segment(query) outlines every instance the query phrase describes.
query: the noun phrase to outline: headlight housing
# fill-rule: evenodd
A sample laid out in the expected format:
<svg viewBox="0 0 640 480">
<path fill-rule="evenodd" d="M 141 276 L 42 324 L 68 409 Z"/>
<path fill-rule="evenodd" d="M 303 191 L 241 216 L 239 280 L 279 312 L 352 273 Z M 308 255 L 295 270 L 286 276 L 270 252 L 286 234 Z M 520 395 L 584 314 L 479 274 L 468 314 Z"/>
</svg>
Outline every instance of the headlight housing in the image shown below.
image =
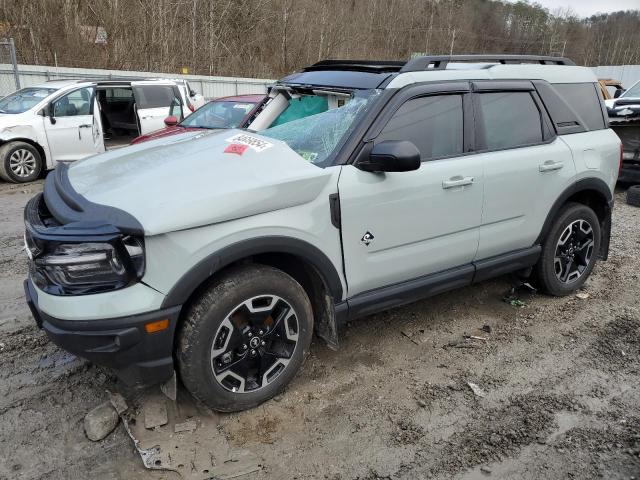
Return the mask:
<svg viewBox="0 0 640 480">
<path fill-rule="evenodd" d="M 43 291 L 56 295 L 76 295 L 105 292 L 125 287 L 143 277 L 145 265 L 143 241 L 133 237 L 117 237 L 104 241 L 89 240 L 82 242 L 59 241 L 39 242 L 31 237 L 25 239 L 26 247 L 33 256 L 30 271 L 34 284 Z"/>
</svg>

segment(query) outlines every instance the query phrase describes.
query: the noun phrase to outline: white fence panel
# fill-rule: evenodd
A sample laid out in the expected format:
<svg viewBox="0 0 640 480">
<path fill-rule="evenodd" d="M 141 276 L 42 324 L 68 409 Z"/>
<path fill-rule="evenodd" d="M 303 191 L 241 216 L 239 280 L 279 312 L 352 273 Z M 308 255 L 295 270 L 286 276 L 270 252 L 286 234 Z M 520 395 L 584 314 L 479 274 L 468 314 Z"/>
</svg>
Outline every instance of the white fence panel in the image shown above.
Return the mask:
<svg viewBox="0 0 640 480">
<path fill-rule="evenodd" d="M 621 81 L 624 88 L 629 88 L 635 83 L 640 80 L 640 65 L 625 65 L 621 66 L 604 66 L 592 67 L 597 76 L 602 79 L 607 78 L 615 79 Z"/>
<path fill-rule="evenodd" d="M 275 80 L 234 77 L 226 77 L 191 75 L 151 72 L 92 69 L 57 67 L 29 65 L 18 65 L 21 86 L 24 87 L 56 79 L 100 79 L 140 77 L 147 78 L 163 78 L 184 79 L 188 80 L 192 88 L 206 98 L 214 98 L 242 94 L 255 94 L 266 93 L 267 86 Z M 0 64 L 0 96 L 4 96 L 15 90 L 11 87 L 15 84 L 13 76 L 13 69 L 11 64 Z"/>
</svg>

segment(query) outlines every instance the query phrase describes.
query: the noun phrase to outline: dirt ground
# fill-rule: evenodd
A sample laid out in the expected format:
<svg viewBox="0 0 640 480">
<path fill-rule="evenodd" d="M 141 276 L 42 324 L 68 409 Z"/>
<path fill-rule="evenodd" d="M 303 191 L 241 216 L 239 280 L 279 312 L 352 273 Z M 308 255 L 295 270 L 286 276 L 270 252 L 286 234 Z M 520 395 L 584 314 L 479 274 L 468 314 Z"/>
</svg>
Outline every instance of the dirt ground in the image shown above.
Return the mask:
<svg viewBox="0 0 640 480">
<path fill-rule="evenodd" d="M 231 447 L 251 450 L 260 460 L 260 471 L 243 478 L 274 479 L 495 479 L 640 479 L 640 210 L 625 204 L 623 191 L 617 193 L 610 260 L 599 264 L 583 290 L 587 298 L 519 294 L 523 307 L 502 300 L 509 287 L 507 278 L 487 282 L 358 321 L 341 329 L 341 349 L 334 353 L 317 340 L 303 369 L 284 394 L 254 410 L 236 414 L 208 415 Z M 28 268 L 22 246 L 22 209 L 27 200 L 41 189 L 41 183 L 19 186 L 0 183 L 0 479 L 175 479 L 175 473 L 146 471 L 122 425 L 103 441 L 94 444 L 85 437 L 82 424 L 85 413 L 108 398 L 107 390 L 133 398 L 108 372 L 57 349 L 35 325 L 23 300 L 22 282 Z M 476 384 L 486 396 L 475 396 L 467 382 Z M 464 340 L 464 333 L 487 340 Z"/>
</svg>

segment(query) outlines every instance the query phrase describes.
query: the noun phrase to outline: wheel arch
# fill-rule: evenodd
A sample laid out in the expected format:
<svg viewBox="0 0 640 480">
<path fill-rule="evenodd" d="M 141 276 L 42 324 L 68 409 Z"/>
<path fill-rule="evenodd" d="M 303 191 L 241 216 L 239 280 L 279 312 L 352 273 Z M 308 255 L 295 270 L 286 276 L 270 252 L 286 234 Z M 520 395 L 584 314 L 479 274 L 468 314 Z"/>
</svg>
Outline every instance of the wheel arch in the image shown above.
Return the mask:
<svg viewBox="0 0 640 480">
<path fill-rule="evenodd" d="M 321 250 L 305 241 L 288 237 L 270 236 L 255 238 L 230 245 L 210 255 L 202 260 L 181 277 L 168 293 L 161 307 L 183 305 L 182 314 L 188 310 L 187 306 L 214 280 L 223 273 L 238 265 L 252 263 L 267 265 L 280 269 L 294 278 L 303 288 L 311 301 L 314 314 L 316 334 L 332 348 L 337 348 L 337 323 L 336 305 L 342 305 L 343 289 L 341 279 L 335 266 Z"/>
<path fill-rule="evenodd" d="M 25 137 L 13 137 L 15 138 L 0 139 L 0 147 L 10 143 L 17 142 L 23 142 L 28 144 L 32 146 L 37 150 L 41 157 L 42 165 L 42 172 L 46 171 L 48 168 L 47 162 L 48 158 L 44 148 L 35 140 L 31 138 Z"/>
<path fill-rule="evenodd" d="M 601 234 L 601 245 L 599 257 L 605 261 L 608 257 L 611 223 L 611 214 L 614 200 L 612 192 L 603 180 L 595 178 L 581 179 L 568 188 L 557 198 L 549 212 L 538 237 L 535 244 L 542 244 L 550 229 L 555 219 L 563 206 L 570 202 L 574 202 L 583 204 L 592 208 L 600 220 Z"/>
</svg>

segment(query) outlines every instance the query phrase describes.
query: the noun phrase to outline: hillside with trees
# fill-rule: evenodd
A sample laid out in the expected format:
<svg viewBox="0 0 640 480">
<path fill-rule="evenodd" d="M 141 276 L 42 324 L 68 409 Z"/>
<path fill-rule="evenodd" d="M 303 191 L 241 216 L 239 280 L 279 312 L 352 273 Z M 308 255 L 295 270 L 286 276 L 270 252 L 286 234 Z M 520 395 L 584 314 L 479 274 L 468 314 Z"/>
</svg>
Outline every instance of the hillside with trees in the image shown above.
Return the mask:
<svg viewBox="0 0 640 480">
<path fill-rule="evenodd" d="M 466 53 L 503 53 L 564 55 L 583 65 L 640 64 L 640 10 L 619 12 L 582 19 L 567 11 L 549 11 L 538 5 L 522 1 L 515 3 L 491 0 L 104 0 L 0 0 L 0 36 L 15 37 L 20 63 L 31 64 L 172 72 L 179 72 L 186 67 L 190 73 L 260 77 L 276 77 L 318 60 L 328 58 L 407 59 L 414 53 L 425 52 L 433 54 Z"/>
</svg>

